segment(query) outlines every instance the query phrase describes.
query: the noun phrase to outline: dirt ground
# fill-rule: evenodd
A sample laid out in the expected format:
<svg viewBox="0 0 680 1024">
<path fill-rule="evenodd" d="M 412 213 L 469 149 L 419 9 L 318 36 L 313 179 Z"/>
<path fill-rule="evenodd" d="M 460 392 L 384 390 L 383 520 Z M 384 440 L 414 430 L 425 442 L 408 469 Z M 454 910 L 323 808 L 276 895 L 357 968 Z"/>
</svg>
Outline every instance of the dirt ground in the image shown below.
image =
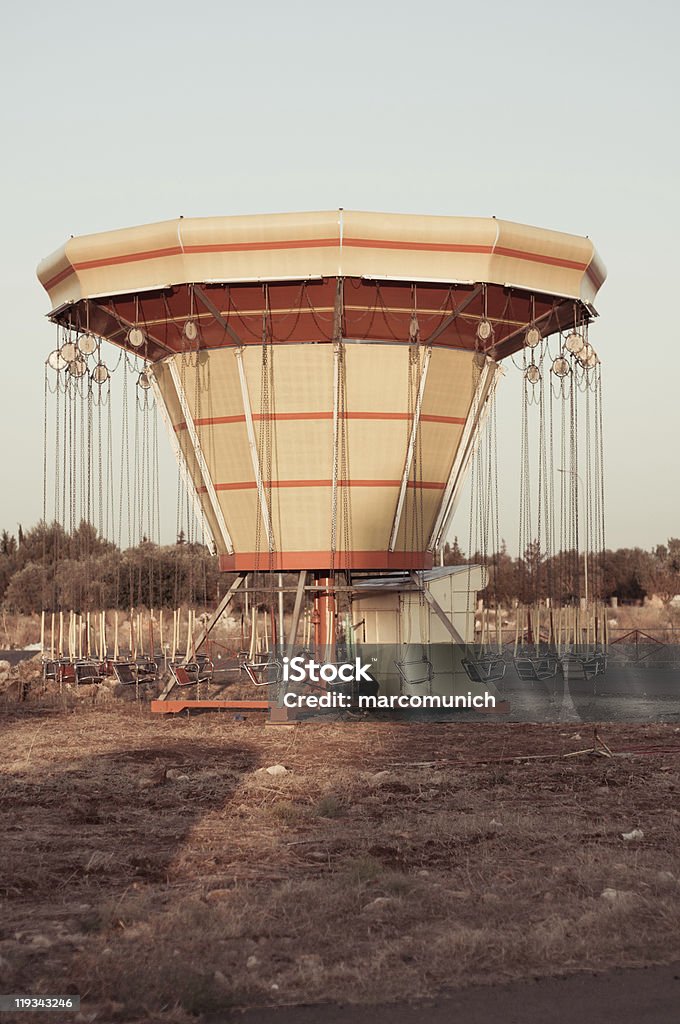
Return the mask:
<svg viewBox="0 0 680 1024">
<path fill-rule="evenodd" d="M 594 746 L 592 731 L 556 725 L 410 724 L 354 718 L 305 724 L 291 729 L 266 728 L 261 718 L 212 713 L 171 719 L 152 716 L 144 705 L 112 703 L 103 707 L 5 704 L 0 717 L 0 898 L 0 990 L 6 993 L 80 993 L 82 1021 L 191 1022 L 242 1007 L 312 1003 L 383 1003 L 429 997 L 468 986 L 620 967 L 675 963 L 680 960 L 680 730 L 671 725 L 597 727 L 612 754 L 574 753 Z M 285 774 L 261 770 L 283 764 Z M 642 837 L 621 838 L 635 828 Z"/>
</svg>

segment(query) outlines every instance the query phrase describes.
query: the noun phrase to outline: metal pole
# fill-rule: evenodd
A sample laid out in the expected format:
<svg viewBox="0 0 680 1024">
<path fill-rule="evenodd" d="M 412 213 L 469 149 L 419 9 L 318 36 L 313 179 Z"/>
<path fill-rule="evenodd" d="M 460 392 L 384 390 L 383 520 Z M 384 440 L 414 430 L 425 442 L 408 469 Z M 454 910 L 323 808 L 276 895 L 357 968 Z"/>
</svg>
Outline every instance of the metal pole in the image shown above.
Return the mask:
<svg viewBox="0 0 680 1024">
<path fill-rule="evenodd" d="M 320 660 L 331 662 L 335 661 L 335 632 L 336 600 L 334 586 L 334 580 L 326 576 L 319 576 L 317 581 L 326 588 L 315 596 L 315 646 Z"/>
<path fill-rule="evenodd" d="M 227 592 L 223 597 L 207 623 L 201 631 L 198 638 L 195 643 L 190 642 L 187 650 L 187 654 L 184 660 L 184 665 L 188 662 L 191 654 L 194 654 L 200 648 L 231 602 L 236 592 L 243 582 L 245 578 L 245 573 L 241 572 L 236 578 Z"/>
<path fill-rule="evenodd" d="M 278 608 L 279 626 L 278 635 L 279 641 L 278 645 L 281 652 L 283 652 L 284 644 L 284 608 L 283 585 L 283 575 L 280 571 L 278 574 L 278 584 L 279 588 L 278 599 Z"/>
<path fill-rule="evenodd" d="M 305 586 L 307 574 L 306 570 L 301 570 L 299 575 L 293 614 L 288 639 L 288 656 L 291 656 L 296 640 L 301 609 L 305 591 Z"/>
<path fill-rule="evenodd" d="M 424 598 L 435 613 L 453 640 L 454 644 L 464 645 L 465 641 L 456 628 L 451 620 L 424 583 L 415 572 L 410 572 L 409 575 L 412 582 L 415 586 L 422 594 Z"/>
</svg>

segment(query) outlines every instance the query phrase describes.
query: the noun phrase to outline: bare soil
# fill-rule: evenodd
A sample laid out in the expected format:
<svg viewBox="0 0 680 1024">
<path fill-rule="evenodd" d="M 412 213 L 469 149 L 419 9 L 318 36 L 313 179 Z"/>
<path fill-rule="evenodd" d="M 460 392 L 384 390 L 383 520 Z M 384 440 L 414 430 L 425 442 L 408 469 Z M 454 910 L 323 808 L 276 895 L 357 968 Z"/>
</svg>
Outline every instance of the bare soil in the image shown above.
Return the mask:
<svg viewBox="0 0 680 1024">
<path fill-rule="evenodd" d="M 80 993 L 82 1021 L 188 1021 L 213 1018 L 236 1007 L 292 1006 L 304 1003 L 385 1003 L 428 997 L 467 986 L 620 967 L 675 963 L 680 960 L 680 731 L 672 725 L 599 725 L 598 730 L 613 754 L 573 753 L 594 746 L 593 734 L 558 725 L 404 724 L 359 718 L 303 724 L 291 730 L 265 727 L 261 718 L 212 713 L 172 719 L 153 717 L 144 705 L 112 703 L 103 706 L 6 704 L 0 720 L 0 974 L 3 993 Z M 273 776 L 258 769 L 283 764 L 287 773 Z M 626 841 L 621 833 L 641 829 L 644 837 Z"/>
</svg>

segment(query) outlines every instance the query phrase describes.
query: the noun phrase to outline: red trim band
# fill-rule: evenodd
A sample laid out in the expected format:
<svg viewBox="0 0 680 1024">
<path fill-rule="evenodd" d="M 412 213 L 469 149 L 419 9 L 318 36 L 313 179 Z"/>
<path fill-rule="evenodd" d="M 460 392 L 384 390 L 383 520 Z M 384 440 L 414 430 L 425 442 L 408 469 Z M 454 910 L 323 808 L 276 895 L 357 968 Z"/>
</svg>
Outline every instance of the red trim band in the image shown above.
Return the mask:
<svg viewBox="0 0 680 1024">
<path fill-rule="evenodd" d="M 260 242 L 219 243 L 188 246 L 178 245 L 156 249 L 105 257 L 74 263 L 71 270 L 59 274 L 45 283 L 46 290 L 58 283 L 71 272 L 88 270 L 167 257 L 196 254 L 324 248 L 332 247 L 365 248 L 389 250 L 418 251 L 506 256 L 545 265 L 557 266 L 578 271 L 587 271 L 589 264 L 578 261 L 501 246 L 486 244 L 477 244 L 405 241 L 381 239 L 352 238 L 345 236 L 341 243 L 339 238 L 297 239 Z"/>
<path fill-rule="evenodd" d="M 343 240 L 343 246 L 365 248 L 458 253 L 463 253 L 506 256 L 543 264 L 564 267 L 562 268 L 584 271 L 588 268 L 588 264 L 560 257 L 556 257 L 507 247 L 484 244 L 479 245 L 458 243 L 422 242 L 375 239 L 349 238 L 345 236 Z"/>
<path fill-rule="evenodd" d="M 74 266 L 69 266 L 61 271 L 48 281 L 43 287 L 47 290 L 55 286 L 76 272 Z"/>
<path fill-rule="evenodd" d="M 315 488 L 330 488 L 334 482 L 330 479 L 315 479 L 281 480 L 264 481 L 265 490 L 270 487 L 276 489 Z M 337 480 L 338 487 L 362 487 L 397 488 L 401 486 L 401 480 L 350 479 L 352 480 Z M 257 483 L 253 480 L 218 483 L 213 484 L 215 491 L 228 491 L 256 489 Z M 426 490 L 444 490 L 446 486 L 445 482 L 433 481 L 417 481 L 409 480 L 407 486 L 411 488 Z M 205 485 L 197 487 L 198 493 L 208 493 Z"/>
<path fill-rule="evenodd" d="M 309 570 L 330 572 L 331 565 L 337 570 L 345 569 L 378 571 L 387 570 L 421 570 L 433 568 L 433 557 L 431 552 L 414 552 L 362 551 L 336 552 L 334 557 L 330 551 L 274 552 L 263 551 L 259 552 L 238 552 L 231 556 L 225 554 L 219 555 L 219 569 L 226 572 L 243 571 L 282 571 Z"/>
<path fill-rule="evenodd" d="M 252 421 L 262 421 L 268 418 L 275 421 L 300 421 L 333 420 L 333 411 L 274 413 L 268 417 L 254 412 Z M 414 418 L 410 412 L 350 412 L 345 413 L 345 419 L 349 420 L 402 421 L 410 421 Z M 194 426 L 208 426 L 239 423 L 246 423 L 246 418 L 244 414 L 236 414 L 228 416 L 205 417 L 194 420 Z M 467 418 L 429 414 L 421 414 L 420 418 L 421 422 L 427 422 L 458 425 L 463 426 Z M 173 429 L 178 432 L 187 428 L 186 421 L 174 425 Z"/>
</svg>

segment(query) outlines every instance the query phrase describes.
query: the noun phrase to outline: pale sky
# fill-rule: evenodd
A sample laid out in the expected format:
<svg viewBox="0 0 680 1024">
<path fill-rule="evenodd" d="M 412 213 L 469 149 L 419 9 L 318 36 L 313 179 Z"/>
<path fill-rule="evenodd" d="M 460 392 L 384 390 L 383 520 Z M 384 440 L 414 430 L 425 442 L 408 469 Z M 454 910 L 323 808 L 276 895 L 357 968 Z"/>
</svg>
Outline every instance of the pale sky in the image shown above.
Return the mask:
<svg viewBox="0 0 680 1024">
<path fill-rule="evenodd" d="M 603 361 L 607 457 L 608 544 L 650 547 L 680 533 L 679 414 L 680 347 L 674 309 L 677 292 L 680 160 L 678 133 L 680 15 L 676 3 L 539 3 L 365 2 L 323 3 L 148 3 L 123 0 L 113 5 L 40 1 L 5 9 L 1 47 L 2 300 L 5 309 L 0 417 L 4 437 L 0 528 L 35 524 L 42 512 L 43 363 L 54 342 L 54 329 L 44 318 L 50 303 L 35 278 L 35 265 L 69 236 L 176 217 L 338 208 L 450 215 L 490 215 L 592 237 L 609 270 L 591 337 Z M 514 537 L 519 439 L 518 399 L 512 381 L 498 396 L 503 449 L 501 532 Z"/>
</svg>

